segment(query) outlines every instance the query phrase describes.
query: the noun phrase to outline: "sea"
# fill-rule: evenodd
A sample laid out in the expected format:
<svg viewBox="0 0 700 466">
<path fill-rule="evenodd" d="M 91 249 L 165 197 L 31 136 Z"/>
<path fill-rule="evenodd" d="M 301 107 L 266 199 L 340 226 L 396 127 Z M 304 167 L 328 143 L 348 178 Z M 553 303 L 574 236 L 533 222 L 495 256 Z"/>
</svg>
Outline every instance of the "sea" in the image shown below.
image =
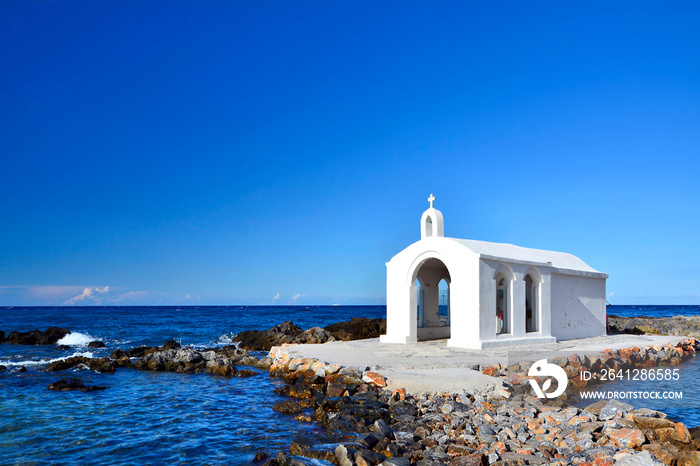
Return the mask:
<svg viewBox="0 0 700 466">
<path fill-rule="evenodd" d="M 8 367 L 0 375 L 0 464 L 123 465 L 139 464 L 162 465 L 250 465 L 256 453 L 263 451 L 272 455 L 287 450 L 291 441 L 301 436 L 319 443 L 330 441 L 323 429 L 313 423 L 304 423 L 272 410 L 273 404 L 284 399 L 273 391 L 283 383 L 257 368 L 258 375 L 248 378 L 228 378 L 202 374 L 153 373 L 121 368 L 111 375 L 78 368 L 64 372 L 47 372 L 43 370 L 50 362 L 72 356 L 103 357 L 115 350 L 144 345 L 155 346 L 174 339 L 184 346 L 207 348 L 231 344 L 236 334 L 244 330 L 267 329 L 285 321 L 291 321 L 305 329 L 360 317 L 386 317 L 386 306 L 309 306 L 65 307 L 0 307 L 0 329 L 8 333 L 13 330 L 27 331 L 57 326 L 72 331 L 60 342 L 70 349 L 57 349 L 56 345 L 44 346 L 0 345 L 0 364 Z M 700 385 L 696 382 L 700 362 L 693 359 L 679 366 L 683 397 L 681 400 L 623 400 L 636 406 L 662 410 L 675 420 L 685 422 L 689 427 L 700 425 Z M 640 316 L 700 315 L 700 306 L 610 306 L 608 313 L 622 316 Z M 106 390 L 87 392 L 58 392 L 47 389 L 48 385 L 64 377 L 78 378 L 87 385 L 106 386 Z M 659 382 L 637 381 L 633 390 L 658 390 Z M 107 348 L 88 349 L 87 344 L 96 340 L 104 342 Z M 617 390 L 630 390 L 623 381 L 608 384 Z"/>
</svg>

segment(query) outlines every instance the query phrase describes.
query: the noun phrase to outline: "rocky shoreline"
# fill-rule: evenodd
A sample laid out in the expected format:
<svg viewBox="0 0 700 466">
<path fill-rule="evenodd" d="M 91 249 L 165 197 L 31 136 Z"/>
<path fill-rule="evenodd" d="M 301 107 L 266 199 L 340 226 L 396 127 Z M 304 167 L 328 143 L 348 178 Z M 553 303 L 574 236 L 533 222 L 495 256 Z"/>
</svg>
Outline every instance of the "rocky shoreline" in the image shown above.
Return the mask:
<svg viewBox="0 0 700 466">
<path fill-rule="evenodd" d="M 239 348 L 250 350 L 269 351 L 272 347 L 284 344 L 317 344 L 340 340 L 345 341 L 373 338 L 377 338 L 386 331 L 386 319 L 353 318 L 349 321 L 335 323 L 324 328 L 316 327 L 305 330 L 288 321 L 264 331 L 252 330 L 240 332 L 233 340 Z"/>
<path fill-rule="evenodd" d="M 281 345 L 272 345 L 268 354 L 259 358 L 234 345 L 202 350 L 182 346 L 171 340 L 159 347 L 141 347 L 114 351 L 106 358 L 73 357 L 49 363 L 45 370 L 55 372 L 77 367 L 85 367 L 99 372 L 112 373 L 119 368 L 186 373 L 204 373 L 228 377 L 254 376 L 259 372 L 236 366 L 248 366 L 269 371 L 270 376 L 283 379 L 286 384 L 275 391 L 288 398 L 274 405 L 273 410 L 292 416 L 300 422 L 315 422 L 324 427 L 329 437 L 329 443 L 318 445 L 308 439 L 298 439 L 290 444 L 289 453 L 281 452 L 271 458 L 268 452 L 259 453 L 255 460 L 268 466 L 317 464 L 318 459 L 340 465 L 520 465 L 524 464 L 643 465 L 700 465 L 700 431 L 668 419 L 664 413 L 634 407 L 615 400 L 598 402 L 582 409 L 565 396 L 555 399 L 540 400 L 531 394 L 524 364 L 488 366 L 482 372 L 500 380 L 506 388 L 506 396 L 445 393 L 411 394 L 402 389 L 388 391 L 385 377 L 376 372 L 326 363 L 320 360 L 294 357 L 294 343 L 318 340 L 353 339 L 376 333 L 382 319 L 361 319 L 323 328 L 316 327 L 305 331 L 288 322 L 266 331 L 244 334 L 242 340 L 256 349 L 281 340 Z M 671 346 L 604 350 L 599 357 L 574 355 L 549 361 L 562 367 L 575 387 L 601 383 L 596 377 L 583 381 L 582 372 L 672 366 L 700 351 L 700 341 L 687 337 Z M 88 386 L 75 379 L 65 378 L 51 384 L 50 390 L 102 391 L 106 387 Z M 611 317 L 611 325 L 627 334 L 637 331 L 646 320 L 619 321 Z M 674 330 L 673 325 L 658 321 L 652 328 Z M 24 341 L 43 341 L 35 331 Z"/>
<path fill-rule="evenodd" d="M 386 391 L 386 380 L 380 374 L 327 364 L 320 360 L 295 358 L 292 344 L 271 349 L 269 355 L 273 360 L 270 375 L 284 378 L 287 383 L 279 392 L 292 398 L 279 411 L 294 414 L 299 421 L 316 421 L 345 439 L 335 444 L 315 446 L 301 440 L 290 445 L 290 454 L 282 453 L 267 461 L 266 465 L 299 465 L 299 457 L 322 459 L 341 465 L 410 465 L 479 465 L 486 464 L 509 465 L 535 464 L 632 465 L 700 465 L 700 432 L 668 419 L 664 413 L 646 409 L 635 410 L 631 405 L 615 400 L 597 402 L 583 409 L 574 406 L 564 397 L 543 401 L 533 396 L 519 374 L 509 374 L 508 367 L 486 368 L 484 373 L 501 378 L 510 395 L 485 397 L 468 394 L 406 394 L 404 390 Z M 700 347 L 698 340 L 687 339 L 670 348 L 635 348 L 613 352 L 607 349 L 598 360 L 620 368 L 632 367 L 631 363 L 652 361 L 657 364 L 677 364 L 682 358 L 693 356 Z M 578 370 L 589 359 L 573 356 L 556 362 Z"/>
<path fill-rule="evenodd" d="M 608 319 L 609 333 L 647 334 L 681 336 L 689 336 L 700 338 L 700 316 L 647 317 L 643 316 L 637 317 L 622 317 L 609 314 Z"/>
</svg>

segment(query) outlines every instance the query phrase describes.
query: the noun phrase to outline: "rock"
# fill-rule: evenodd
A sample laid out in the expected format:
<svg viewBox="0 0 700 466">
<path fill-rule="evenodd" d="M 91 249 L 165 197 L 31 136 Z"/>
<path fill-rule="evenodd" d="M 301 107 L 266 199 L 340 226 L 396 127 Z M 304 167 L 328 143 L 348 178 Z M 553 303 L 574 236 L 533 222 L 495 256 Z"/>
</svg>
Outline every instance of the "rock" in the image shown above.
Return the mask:
<svg viewBox="0 0 700 466">
<path fill-rule="evenodd" d="M 662 445 L 657 443 L 642 445 L 641 449 L 648 451 L 660 462 L 666 465 L 676 464 L 677 462 L 678 449 L 672 445 L 666 444 Z"/>
<path fill-rule="evenodd" d="M 367 450 L 360 450 L 355 453 L 354 457 L 355 463 L 359 466 L 372 466 L 380 464 L 387 459 L 386 455 L 381 453 Z"/>
<path fill-rule="evenodd" d="M 489 464 L 487 456 L 480 452 L 476 452 L 467 456 L 457 457 L 450 460 L 449 465 L 452 466 L 485 466 Z"/>
<path fill-rule="evenodd" d="M 381 465 L 384 466 L 410 466 L 410 461 L 408 458 L 402 457 L 390 457 L 382 462 Z"/>
<path fill-rule="evenodd" d="M 700 316 L 680 316 L 653 318 L 651 317 L 631 317 L 627 318 L 610 315 L 608 317 L 608 323 L 611 333 L 644 334 L 677 335 L 681 335 L 700 336 Z"/>
<path fill-rule="evenodd" d="M 0 372 L 3 372 L 7 370 L 7 367 L 4 365 L 0 365 Z"/>
<path fill-rule="evenodd" d="M 49 327 L 46 331 L 34 330 L 27 332 L 12 331 L 3 342 L 7 344 L 28 345 L 50 345 L 55 343 L 70 333 L 69 330 L 56 327 Z"/>
<path fill-rule="evenodd" d="M 5 333 L 4 331 L 0 331 L 0 344 L 2 344 L 4 340 Z"/>
<path fill-rule="evenodd" d="M 181 347 L 180 343 L 174 340 L 168 340 L 159 348 L 162 350 L 177 349 Z"/>
<path fill-rule="evenodd" d="M 316 464 L 310 462 L 308 463 L 301 461 L 298 459 L 288 455 L 281 452 L 274 458 L 267 460 L 264 464 L 264 466 L 308 466 L 311 464 Z"/>
<path fill-rule="evenodd" d="M 585 412 L 589 412 L 598 416 L 600 415 L 602 408 L 606 406 L 608 402 L 609 401 L 603 400 L 595 402 L 585 408 L 584 409 Z"/>
<path fill-rule="evenodd" d="M 649 417 L 639 416 L 635 415 L 633 418 L 635 423 L 641 428 L 646 429 L 674 428 L 676 427 L 674 422 L 664 418 Z"/>
<path fill-rule="evenodd" d="M 263 350 L 268 351 L 274 346 L 279 346 L 286 343 L 323 343 L 336 340 L 331 333 L 319 327 L 312 328 L 305 331 L 291 322 L 287 321 L 266 331 L 253 330 L 241 332 L 235 337 L 234 341 L 238 343 L 238 348 L 253 350 Z"/>
<path fill-rule="evenodd" d="M 626 403 L 621 402 L 615 399 L 610 399 L 600 411 L 600 415 L 599 416 L 601 420 L 606 420 L 611 419 L 617 416 L 618 414 L 623 415 L 629 412 L 633 409 L 633 406 Z"/>
<path fill-rule="evenodd" d="M 263 451 L 258 451 L 260 452 L 256 452 L 254 457 L 253 462 L 260 462 L 265 460 L 269 458 L 269 454 L 268 453 Z"/>
<path fill-rule="evenodd" d="M 27 368 L 25 366 L 21 366 L 18 371 L 18 372 L 22 373 L 27 372 Z"/>
<path fill-rule="evenodd" d="M 68 350 L 72 348 L 68 345 L 58 345 L 56 349 L 61 350 Z"/>
<path fill-rule="evenodd" d="M 632 449 L 640 446 L 645 442 L 646 438 L 643 432 L 637 429 L 623 428 L 619 429 L 609 429 L 605 431 L 605 434 L 609 436 L 614 443 L 621 448 L 628 448 Z"/>
<path fill-rule="evenodd" d="M 363 374 L 362 381 L 375 386 L 382 388 L 387 385 L 386 378 L 379 374 L 374 372 L 366 372 Z"/>
<path fill-rule="evenodd" d="M 678 462 L 678 466 L 700 466 L 700 451 L 689 451 L 687 452 L 683 452 L 679 455 Z"/>
<path fill-rule="evenodd" d="M 373 338 L 377 338 L 386 332 L 386 320 L 379 318 L 374 319 L 364 318 L 351 318 L 350 321 L 339 322 L 325 327 L 325 330 L 329 331 L 335 339 L 346 341 Z"/>
<path fill-rule="evenodd" d="M 294 336 L 301 334 L 304 331 L 299 327 L 288 321 L 272 328 L 266 331 L 253 330 L 240 332 L 233 341 L 238 342 L 238 348 L 253 350 L 264 350 L 269 351 L 272 346 L 278 346 L 284 343 L 291 343 Z"/>
<path fill-rule="evenodd" d="M 88 343 L 88 348 L 103 348 L 107 346 L 103 343 L 104 342 L 99 341 L 92 341 Z"/>
<path fill-rule="evenodd" d="M 623 466 L 655 466 L 663 464 L 660 462 L 646 450 L 641 452 L 618 458 L 614 465 Z"/>
<path fill-rule="evenodd" d="M 146 346 L 145 345 L 138 347 L 132 348 L 126 352 L 127 356 L 135 358 L 142 358 L 159 350 L 157 349 L 159 348 Z"/>
<path fill-rule="evenodd" d="M 289 450 L 292 455 L 296 455 L 311 459 L 322 460 L 330 462 L 335 462 L 335 456 L 333 451 L 326 449 L 314 446 L 310 440 L 304 438 L 302 439 L 297 439 L 291 442 Z"/>
<path fill-rule="evenodd" d="M 675 423 L 673 427 L 656 428 L 654 431 L 661 441 L 675 441 L 686 444 L 690 443 L 692 439 L 690 434 L 688 430 L 684 424 L 680 423 Z"/>
<path fill-rule="evenodd" d="M 116 362 L 109 358 L 89 358 L 82 356 L 75 356 L 62 360 L 58 360 L 49 364 L 45 370 L 50 372 L 55 371 L 60 371 L 70 369 L 84 364 L 88 369 L 103 373 L 115 373 Z"/>
<path fill-rule="evenodd" d="M 83 384 L 83 382 L 78 379 L 70 378 L 62 379 L 47 386 L 49 389 L 57 391 L 69 391 L 76 390 L 84 392 L 91 391 L 99 390 L 103 390 L 108 387 L 94 386 L 87 386 Z"/>
<path fill-rule="evenodd" d="M 526 454 L 515 452 L 502 452 L 500 454 L 501 460 L 510 464 L 528 464 L 532 465 L 537 464 L 548 464 L 549 461 L 541 457 L 536 456 L 531 454 Z"/>
<path fill-rule="evenodd" d="M 302 412 L 302 408 L 297 401 L 290 400 L 286 400 L 277 403 L 273 405 L 273 410 L 285 414 L 297 414 Z"/>
<path fill-rule="evenodd" d="M 299 342 L 311 344 L 320 344 L 325 343 L 329 341 L 336 341 L 332 334 L 328 331 L 319 327 L 314 327 L 304 331 L 297 339 L 303 340 Z"/>
</svg>

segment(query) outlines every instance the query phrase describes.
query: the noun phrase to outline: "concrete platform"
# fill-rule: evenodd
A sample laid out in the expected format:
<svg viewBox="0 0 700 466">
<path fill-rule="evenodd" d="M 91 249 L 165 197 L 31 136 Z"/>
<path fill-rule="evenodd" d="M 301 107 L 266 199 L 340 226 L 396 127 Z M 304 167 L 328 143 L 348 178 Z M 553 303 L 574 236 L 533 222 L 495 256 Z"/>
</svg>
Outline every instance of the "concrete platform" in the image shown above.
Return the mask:
<svg viewBox="0 0 700 466">
<path fill-rule="evenodd" d="M 481 350 L 473 350 L 448 347 L 445 340 L 440 340 L 403 344 L 380 343 L 378 339 L 296 345 L 288 347 L 290 354 L 297 353 L 302 357 L 315 358 L 326 362 L 376 371 L 388 378 L 389 388 L 404 388 L 410 393 L 433 392 L 471 393 L 484 395 L 502 391 L 502 384 L 498 379 L 487 376 L 474 369 L 498 363 L 511 364 L 573 355 L 599 355 L 602 350 L 628 348 L 634 346 L 641 348 L 656 345 L 663 345 L 680 340 L 684 337 L 647 335 L 611 335 L 600 337 L 563 341 L 549 344 Z"/>
</svg>

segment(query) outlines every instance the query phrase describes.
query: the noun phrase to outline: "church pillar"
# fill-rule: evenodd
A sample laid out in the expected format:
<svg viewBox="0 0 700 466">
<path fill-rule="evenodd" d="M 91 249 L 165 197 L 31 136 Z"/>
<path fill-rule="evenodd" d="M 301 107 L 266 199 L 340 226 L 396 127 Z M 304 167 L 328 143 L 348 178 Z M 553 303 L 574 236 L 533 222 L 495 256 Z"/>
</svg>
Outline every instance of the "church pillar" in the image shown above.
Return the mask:
<svg viewBox="0 0 700 466">
<path fill-rule="evenodd" d="M 431 282 L 424 287 L 423 290 L 424 295 L 423 302 L 425 308 L 424 313 L 424 327 L 435 327 L 439 326 L 439 287 Z"/>
</svg>

